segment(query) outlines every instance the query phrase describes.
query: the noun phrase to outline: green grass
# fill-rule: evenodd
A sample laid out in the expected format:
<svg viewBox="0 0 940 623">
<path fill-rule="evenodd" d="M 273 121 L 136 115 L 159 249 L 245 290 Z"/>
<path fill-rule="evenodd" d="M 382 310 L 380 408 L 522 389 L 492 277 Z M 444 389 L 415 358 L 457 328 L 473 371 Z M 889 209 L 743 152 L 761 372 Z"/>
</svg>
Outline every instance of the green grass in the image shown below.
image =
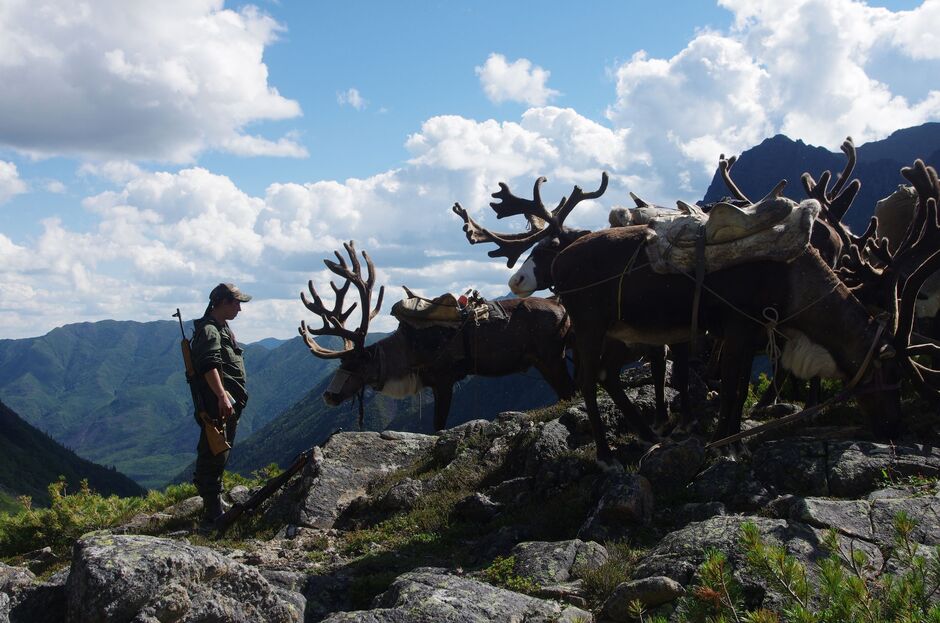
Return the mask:
<svg viewBox="0 0 940 623">
<path fill-rule="evenodd" d="M 482 576 L 484 580 L 494 585 L 525 594 L 534 595 L 539 588 L 536 582 L 528 577 L 518 575 L 515 571 L 515 556 L 503 557 L 498 555 L 491 564 L 482 571 Z"/>
<path fill-rule="evenodd" d="M 605 542 L 605 548 L 608 554 L 608 560 L 600 566 L 593 568 L 574 568 L 574 575 L 582 580 L 585 593 L 588 601 L 592 608 L 598 609 L 620 584 L 631 579 L 636 564 L 642 558 L 644 551 L 632 548 L 626 541 Z"/>
<path fill-rule="evenodd" d="M 72 544 L 83 534 L 95 530 L 111 528 L 127 522 L 139 513 L 155 513 L 197 494 L 195 486 L 189 483 L 169 486 L 162 490 L 151 490 L 146 495 L 135 497 L 103 496 L 91 489 L 85 480 L 76 491 L 68 491 L 66 480 L 60 480 L 47 486 L 51 503 L 48 508 L 34 508 L 29 497 L 19 499 L 24 509 L 17 514 L 0 514 L 0 557 L 8 559 L 49 545 L 58 556 L 67 556 Z M 260 515 L 240 519 L 226 537 L 234 544 L 241 537 L 273 533 L 273 527 L 263 525 Z M 237 485 L 257 486 L 276 473 L 277 467 L 272 465 L 255 473 L 251 479 L 227 471 L 224 476 L 224 485 L 227 490 Z"/>
</svg>

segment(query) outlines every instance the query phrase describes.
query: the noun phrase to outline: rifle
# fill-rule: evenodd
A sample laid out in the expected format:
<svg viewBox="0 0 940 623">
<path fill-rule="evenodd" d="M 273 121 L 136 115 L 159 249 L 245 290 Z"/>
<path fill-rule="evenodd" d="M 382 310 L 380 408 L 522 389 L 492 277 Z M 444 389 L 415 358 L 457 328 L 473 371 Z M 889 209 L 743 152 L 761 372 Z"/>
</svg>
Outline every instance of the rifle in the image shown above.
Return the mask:
<svg viewBox="0 0 940 623">
<path fill-rule="evenodd" d="M 218 455 L 232 448 L 223 431 L 219 429 L 213 421 L 204 405 L 202 397 L 195 384 L 196 372 L 193 364 L 190 341 L 186 338 L 179 307 L 176 312 L 173 316 L 178 318 L 182 335 L 181 348 L 186 374 L 186 380 L 190 387 L 193 402 L 197 415 L 204 429 L 209 447 L 213 455 Z"/>
<path fill-rule="evenodd" d="M 217 518 L 214 525 L 220 537 L 242 514 L 252 511 L 261 504 L 303 467 L 313 457 L 314 447 L 304 451 L 297 456 L 289 468 L 282 473 L 268 480 L 264 486 L 243 503 L 235 503 L 232 507 Z"/>
</svg>

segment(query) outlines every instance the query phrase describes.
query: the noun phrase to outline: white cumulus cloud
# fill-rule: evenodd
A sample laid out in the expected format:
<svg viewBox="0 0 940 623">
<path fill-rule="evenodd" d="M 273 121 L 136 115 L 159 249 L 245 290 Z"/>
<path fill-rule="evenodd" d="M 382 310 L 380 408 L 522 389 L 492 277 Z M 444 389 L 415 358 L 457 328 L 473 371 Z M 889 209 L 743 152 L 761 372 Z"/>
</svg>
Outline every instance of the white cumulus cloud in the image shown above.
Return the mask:
<svg viewBox="0 0 940 623">
<path fill-rule="evenodd" d="M 247 134 L 245 128 L 254 121 L 287 119 L 301 115 L 299 103 L 284 97 L 268 83 L 268 71 L 262 59 L 265 47 L 275 41 L 280 25 L 250 5 L 238 11 L 223 9 L 220 0 L 168 0 L 156 3 L 107 0 L 80 3 L 67 0 L 6 0 L 0 10 L 0 81 L 4 86 L 4 96 L 0 100 L 0 144 L 32 155 L 63 155 L 113 159 L 145 159 L 188 162 L 206 149 L 215 148 L 248 155 L 304 156 L 307 151 L 290 136 L 275 140 Z"/>
<path fill-rule="evenodd" d="M 0 204 L 4 203 L 15 195 L 26 192 L 27 188 L 26 184 L 19 176 L 18 169 L 14 163 L 0 160 Z"/>
<path fill-rule="evenodd" d="M 785 12 L 772 0 L 720 0 L 735 16 L 730 32 L 701 31 L 678 53 L 669 59 L 653 58 L 641 50 L 615 70 L 617 99 L 608 109 L 608 117 L 617 129 L 628 129 L 633 150 L 650 162 L 649 176 L 666 189 L 669 185 L 700 196 L 714 171 L 718 153 L 735 154 L 778 132 L 835 150 L 847 134 L 853 136 L 859 144 L 883 138 L 896 129 L 940 119 L 940 86 L 928 80 L 916 99 L 899 94 L 891 82 L 909 72 L 929 77 L 939 71 L 940 48 L 925 43 L 935 40 L 935 27 L 940 10 L 939 0 L 928 0 L 912 11 L 894 13 L 853 0 L 801 0 L 789 4 Z"/>
<path fill-rule="evenodd" d="M 546 83 L 550 76 L 550 72 L 538 66 L 534 66 L 529 59 L 521 58 L 509 63 L 501 54 L 491 53 L 483 65 L 474 68 L 487 97 L 494 103 L 509 101 L 519 102 L 534 106 L 541 106 L 552 100 L 559 92 L 548 87 Z"/>
<path fill-rule="evenodd" d="M 356 88 L 350 88 L 347 90 L 337 94 L 337 102 L 341 105 L 348 105 L 357 110 L 362 110 L 366 108 L 367 102 Z"/>
</svg>

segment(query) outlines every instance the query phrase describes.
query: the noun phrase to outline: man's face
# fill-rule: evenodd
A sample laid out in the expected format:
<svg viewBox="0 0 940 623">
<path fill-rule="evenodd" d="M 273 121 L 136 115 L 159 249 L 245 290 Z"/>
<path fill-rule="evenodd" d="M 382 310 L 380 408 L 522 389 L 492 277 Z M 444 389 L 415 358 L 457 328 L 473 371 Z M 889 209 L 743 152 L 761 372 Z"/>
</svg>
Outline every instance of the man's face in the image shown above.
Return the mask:
<svg viewBox="0 0 940 623">
<path fill-rule="evenodd" d="M 233 298 L 232 298 L 224 301 L 218 304 L 217 307 L 222 318 L 227 321 L 235 318 L 241 309 L 241 302 Z"/>
</svg>

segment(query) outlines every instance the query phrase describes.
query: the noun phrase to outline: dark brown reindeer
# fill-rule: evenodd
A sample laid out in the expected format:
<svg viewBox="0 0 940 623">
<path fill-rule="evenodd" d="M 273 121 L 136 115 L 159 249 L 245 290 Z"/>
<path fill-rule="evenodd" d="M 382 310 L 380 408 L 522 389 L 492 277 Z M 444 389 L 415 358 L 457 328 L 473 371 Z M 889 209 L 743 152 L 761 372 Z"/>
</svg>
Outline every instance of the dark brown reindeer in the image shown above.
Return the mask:
<svg viewBox="0 0 940 623">
<path fill-rule="evenodd" d="M 380 289 L 375 307 L 371 309 L 371 297 L 375 279 L 374 265 L 366 252 L 362 252 L 369 273 L 364 280 L 354 242 L 343 245 L 349 257 L 349 265 L 339 252 L 334 253 L 338 261 L 323 260 L 328 269 L 346 281 L 340 288 L 331 281 L 335 302 L 331 309 L 326 307 L 311 281 L 308 285 L 311 299 L 301 292 L 303 304 L 322 321 L 323 327 L 315 330 L 302 321 L 299 331 L 312 353 L 319 358 L 340 359 L 340 366 L 323 396 L 327 404 L 335 406 L 359 394 L 367 386 L 396 399 L 415 394 L 430 386 L 434 399 L 434 425 L 436 430 L 444 429 L 451 404 L 454 384 L 469 375 L 500 376 L 523 372 L 535 366 L 561 399 L 570 399 L 576 390 L 568 372 L 565 353 L 570 324 L 566 311 L 559 303 L 541 298 L 500 302 L 509 317 L 507 321 L 483 322 L 478 326 L 471 320 L 458 329 L 435 327 L 416 329 L 402 322 L 394 333 L 368 346 L 365 342 L 370 320 L 376 316 L 382 304 L 384 287 Z M 353 303 L 344 310 L 344 300 L 351 283 L 358 291 L 362 310 L 360 324 L 356 329 L 347 329 L 344 324 L 359 303 Z M 338 336 L 344 343 L 342 350 L 332 350 L 317 343 L 315 336 Z"/>
<path fill-rule="evenodd" d="M 790 262 L 754 261 L 705 274 L 696 325 L 725 339 L 721 367 L 720 417 L 715 439 L 738 432 L 755 349 L 764 345 L 769 331 L 786 338 L 783 362 L 796 356 L 799 346 L 813 354 L 814 362 L 800 364 L 804 374 L 847 378 L 859 388 L 858 403 L 878 435 L 893 436 L 899 424 L 899 382 L 901 366 L 913 370 L 912 354 L 920 351 L 910 345 L 910 331 L 904 329 L 925 270 L 940 266 L 940 254 L 935 254 L 907 281 L 897 334 L 882 318 L 876 318 L 853 296 L 811 246 Z M 689 339 L 697 288 L 691 275 L 654 273 L 645 250 L 650 232 L 646 225 L 605 229 L 584 235 L 554 255 L 545 246 L 535 249 L 527 262 L 535 262 L 527 276 L 514 275 L 509 282 L 515 291 L 524 282 L 526 293 L 552 286 L 560 293 L 572 319 L 579 362 L 579 383 L 592 424 L 600 461 L 613 460 L 597 410 L 596 391 L 601 353 L 605 338 L 652 344 L 678 343 Z M 492 241 L 501 246 L 489 255 L 517 258 L 525 251 L 521 243 L 511 245 L 478 231 L 483 229 L 468 219 L 466 227 L 470 242 Z M 937 383 L 936 374 L 923 374 L 929 382 Z M 532 206 L 532 213 L 545 212 Z"/>
<path fill-rule="evenodd" d="M 577 204 L 584 200 L 598 198 L 607 190 L 608 178 L 604 172 L 600 188 L 587 194 L 576 185 L 570 197 L 563 198 L 555 209 L 549 212 L 541 201 L 540 187 L 546 180 L 543 176 L 536 180 L 531 201 L 514 196 L 505 183 L 499 183 L 500 190 L 491 196 L 500 201 L 490 204 L 499 218 L 521 214 L 529 221 L 529 231 L 521 233 L 494 233 L 478 225 L 458 202 L 452 209 L 464 222 L 464 230 L 470 243 L 495 242 L 499 248 L 488 253 L 492 257 L 506 257 L 508 267 L 513 267 L 523 253 L 534 246 L 534 250 L 510 281 L 510 286 L 514 294 L 523 298 L 530 296 L 534 291 L 552 285 L 548 276 L 552 259 L 562 250 L 591 231 L 567 228 L 563 222 Z M 653 441 L 658 439 L 650 425 L 660 432 L 668 429 L 668 416 L 665 398 L 665 348 L 661 345 L 648 346 L 643 344 L 631 345 L 619 340 L 606 341 L 601 351 L 600 372 L 593 381 L 600 382 L 627 420 L 628 425 L 644 440 Z M 649 422 L 632 404 L 620 384 L 620 371 L 625 364 L 637 361 L 642 356 L 649 360 L 653 378 L 656 403 L 656 416 L 654 422 Z M 688 389 L 688 348 L 680 344 L 676 350 L 673 382 L 680 390 L 681 403 L 679 429 L 688 428 L 691 423 L 691 407 Z M 580 363 L 576 356 L 576 370 L 580 378 Z"/>
<path fill-rule="evenodd" d="M 857 161 L 856 151 L 853 140 L 849 135 L 843 142 L 840 148 L 846 157 L 846 163 L 833 188 L 829 189 L 831 173 L 825 170 L 817 182 L 810 173 L 804 173 L 800 178 L 807 197 L 818 200 L 820 207 L 819 217 L 814 220 L 810 233 L 810 243 L 829 267 L 836 270 L 844 249 L 858 242 L 841 220 L 850 207 L 861 186 L 857 179 L 848 183 Z M 732 197 L 728 199 L 738 206 L 748 206 L 754 204 L 739 188 L 731 177 L 732 168 L 737 160 L 736 155 L 726 159 L 723 153 L 719 159 L 718 170 Z M 776 378 L 757 404 L 763 407 L 775 400 L 784 381 Z M 819 398 L 821 383 L 819 377 L 813 377 L 810 381 L 810 387 L 806 405 L 816 404 Z M 706 213 L 710 206 L 705 206 Z"/>
</svg>

